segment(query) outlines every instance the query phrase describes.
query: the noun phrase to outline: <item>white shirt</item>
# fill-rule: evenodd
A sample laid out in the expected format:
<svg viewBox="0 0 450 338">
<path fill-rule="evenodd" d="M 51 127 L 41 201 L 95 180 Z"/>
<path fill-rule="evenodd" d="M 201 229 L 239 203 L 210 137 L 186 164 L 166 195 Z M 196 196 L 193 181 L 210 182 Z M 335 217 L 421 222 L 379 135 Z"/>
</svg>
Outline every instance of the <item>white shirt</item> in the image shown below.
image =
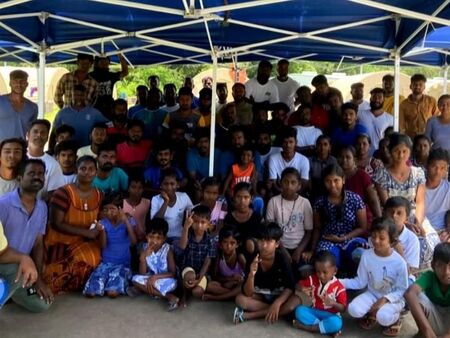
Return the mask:
<svg viewBox="0 0 450 338">
<path fill-rule="evenodd" d="M 179 104 L 177 103 L 173 106 L 169 107 L 166 105 L 165 105 L 160 108 L 163 109 L 167 111 L 167 113 L 170 113 L 178 110 L 179 108 Z"/>
<path fill-rule="evenodd" d="M 65 185 L 64 176 L 61 168 L 59 164 L 53 157 L 46 153 L 42 156 L 38 157 L 33 157 L 28 152 L 28 158 L 33 159 L 38 159 L 42 160 L 45 164 L 46 168 L 45 173 L 45 180 L 43 188 L 39 191 L 39 196 L 45 196 L 46 192 L 53 191 L 64 185 Z"/>
<path fill-rule="evenodd" d="M 281 151 L 278 153 L 276 153 L 270 156 L 268 161 L 269 173 L 269 179 L 281 179 L 281 174 L 284 169 L 288 167 L 294 167 L 299 171 L 301 178 L 305 180 L 309 180 L 309 175 L 310 167 L 309 160 L 304 156 L 296 152 L 294 156 L 289 162 L 286 162 L 282 156 Z"/>
<path fill-rule="evenodd" d="M 313 126 L 302 126 L 298 125 L 293 127 L 297 130 L 297 146 L 301 147 L 310 146 L 314 146 L 318 137 L 322 135 L 322 131 L 319 129 Z"/>
<path fill-rule="evenodd" d="M 419 268 L 420 260 L 420 245 L 418 237 L 410 230 L 405 226 L 399 236 L 399 241 L 403 248 L 404 252 L 405 259 L 409 267 L 414 268 Z"/>
<path fill-rule="evenodd" d="M 443 179 L 437 188 L 433 189 L 426 188 L 425 203 L 425 215 L 435 230 L 436 229 L 438 231 L 444 229 L 445 225 L 444 218 L 446 211 L 450 209 L 450 182 L 445 179 Z"/>
<path fill-rule="evenodd" d="M 93 157 L 96 158 L 97 158 L 97 155 L 92 151 L 91 146 L 92 145 L 88 145 L 83 147 L 82 147 L 78 149 L 77 153 L 77 157 L 80 158 L 82 156 L 88 155 Z"/>
<path fill-rule="evenodd" d="M 296 81 L 289 77 L 286 81 L 282 82 L 276 77 L 270 80 L 270 81 L 274 83 L 278 90 L 279 98 L 279 102 L 283 102 L 283 103 L 287 104 L 291 112 L 295 110 L 295 105 L 294 105 L 296 93 L 296 91 L 299 87 L 299 85 Z"/>
<path fill-rule="evenodd" d="M 283 236 L 281 239 L 283 246 L 291 250 L 297 248 L 304 236 L 306 230 L 313 230 L 313 214 L 310 202 L 306 199 L 300 196 L 299 195 L 295 201 L 284 200 L 280 194 L 270 199 L 267 206 L 266 217 L 266 221 L 273 221 L 279 224 L 283 230 Z"/>
<path fill-rule="evenodd" d="M 193 205 L 191 200 L 187 194 L 183 192 L 176 192 L 176 202 L 172 207 L 168 206 L 164 215 L 164 219 L 168 222 L 169 228 L 168 232 L 167 237 L 181 237 L 182 230 L 183 224 L 183 219 L 186 211 L 191 209 Z M 164 202 L 161 195 L 157 195 L 152 198 L 151 203 L 151 208 L 150 215 L 153 219 L 157 213 L 160 209 Z"/>
<path fill-rule="evenodd" d="M 384 132 L 388 127 L 393 126 L 394 120 L 392 115 L 388 113 L 384 112 L 380 115 L 376 117 L 370 110 L 365 110 L 358 113 L 359 123 L 366 127 L 368 131 L 371 141 L 370 155 L 372 155 L 379 145 L 379 141 L 383 138 Z"/>
<path fill-rule="evenodd" d="M 254 78 L 247 81 L 245 85 L 246 92 L 246 96 L 250 99 L 251 95 L 256 103 L 267 101 L 271 103 L 275 103 L 279 102 L 279 97 L 278 90 L 274 83 L 270 81 L 263 85 L 258 82 L 256 78 Z"/>
<path fill-rule="evenodd" d="M 63 174 L 64 176 L 64 180 L 66 185 L 68 184 L 75 183 L 77 179 L 77 174 L 71 174 L 67 175 Z"/>
<path fill-rule="evenodd" d="M 19 186 L 19 182 L 15 179 L 10 180 L 6 180 L 1 177 L 0 178 L 0 196 L 12 191 L 18 187 Z"/>
</svg>

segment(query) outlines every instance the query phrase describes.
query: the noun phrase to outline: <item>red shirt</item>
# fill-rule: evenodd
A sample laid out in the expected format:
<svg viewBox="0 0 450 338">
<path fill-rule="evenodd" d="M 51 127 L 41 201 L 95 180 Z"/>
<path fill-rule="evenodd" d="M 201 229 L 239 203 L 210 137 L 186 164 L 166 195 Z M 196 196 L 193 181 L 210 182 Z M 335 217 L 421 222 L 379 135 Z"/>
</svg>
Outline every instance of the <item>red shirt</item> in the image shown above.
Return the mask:
<svg viewBox="0 0 450 338">
<path fill-rule="evenodd" d="M 310 123 L 314 126 L 324 131 L 329 127 L 329 112 L 326 110 L 320 105 L 315 104 L 317 105 L 313 105 L 311 112 L 311 116 Z"/>
<path fill-rule="evenodd" d="M 347 296 L 346 291 L 344 287 L 339 280 L 335 277 L 324 285 L 320 281 L 317 275 L 313 275 L 306 278 L 308 279 L 300 280 L 298 284 L 302 288 L 313 288 L 313 308 L 333 313 L 339 313 L 335 308 L 325 305 L 321 297 L 327 296 L 339 303 L 347 307 Z"/>
<path fill-rule="evenodd" d="M 152 142 L 148 140 L 143 140 L 139 143 L 135 144 L 124 142 L 117 145 L 117 162 L 118 166 L 123 167 L 131 168 L 136 167 L 144 167 L 145 163 L 150 153 L 152 145 Z"/>
<path fill-rule="evenodd" d="M 372 181 L 369 175 L 362 169 L 358 168 L 355 174 L 351 177 L 345 179 L 345 189 L 353 192 L 359 195 L 363 200 L 366 206 L 366 212 L 368 224 L 370 226 L 373 219 L 373 216 L 371 211 L 367 204 L 367 188 L 372 185 Z"/>
</svg>

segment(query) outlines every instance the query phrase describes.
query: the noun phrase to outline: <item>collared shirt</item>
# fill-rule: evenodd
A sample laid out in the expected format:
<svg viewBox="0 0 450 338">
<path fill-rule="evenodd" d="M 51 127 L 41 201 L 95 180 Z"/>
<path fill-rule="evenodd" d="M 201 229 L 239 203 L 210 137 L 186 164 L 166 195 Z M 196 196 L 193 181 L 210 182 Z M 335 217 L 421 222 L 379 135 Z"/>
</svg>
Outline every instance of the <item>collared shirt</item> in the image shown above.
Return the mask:
<svg viewBox="0 0 450 338">
<path fill-rule="evenodd" d="M 82 81 L 80 83 L 74 72 L 64 74 L 58 83 L 55 91 L 54 100 L 58 107 L 63 107 L 72 106 L 74 103 L 74 86 L 79 84 L 83 85 L 86 89 L 86 100 L 85 102 L 86 106 L 92 106 L 96 103 L 98 88 L 98 84 L 96 80 L 89 75 Z"/>
<path fill-rule="evenodd" d="M 190 267 L 194 269 L 196 273 L 199 273 L 204 263 L 207 258 L 216 258 L 216 243 L 212 237 L 205 232 L 203 237 L 200 242 L 195 241 L 195 235 L 191 232 L 188 238 L 188 244 L 185 250 L 184 261 L 184 267 Z"/>
<path fill-rule="evenodd" d="M 383 109 L 384 111 L 390 113 L 388 114 L 394 115 L 394 95 L 386 97 L 385 98 L 383 105 Z M 400 95 L 399 96 L 399 103 L 403 102 L 405 100 L 404 96 Z"/>
<path fill-rule="evenodd" d="M 23 205 L 19 195 L 19 190 L 16 189 L 0 197 L 0 221 L 3 225 L 4 231 L 10 247 L 24 254 L 29 255 L 31 252 L 38 235 L 44 235 L 46 230 L 47 217 L 48 213 L 46 203 L 40 199 L 37 199 L 33 210 L 30 215 Z"/>
<path fill-rule="evenodd" d="M 419 134 L 423 134 L 425 131 L 426 123 L 429 118 L 438 113 L 437 105 L 436 101 L 433 97 L 423 94 L 421 99 L 417 102 L 412 100 L 412 95 L 409 95 L 408 98 L 401 102 L 399 112 L 399 124 L 400 132 L 406 134 L 412 138 Z M 373 138 L 371 142 L 374 142 Z"/>
</svg>

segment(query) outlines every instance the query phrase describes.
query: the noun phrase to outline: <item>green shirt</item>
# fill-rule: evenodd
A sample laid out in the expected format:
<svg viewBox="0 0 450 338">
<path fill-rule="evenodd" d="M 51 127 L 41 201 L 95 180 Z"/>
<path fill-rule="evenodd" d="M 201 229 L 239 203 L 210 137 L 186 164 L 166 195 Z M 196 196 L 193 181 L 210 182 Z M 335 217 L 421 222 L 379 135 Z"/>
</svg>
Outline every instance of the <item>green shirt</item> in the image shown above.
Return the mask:
<svg viewBox="0 0 450 338">
<path fill-rule="evenodd" d="M 420 286 L 423 291 L 430 300 L 431 302 L 440 306 L 446 307 L 450 306 L 450 288 L 448 288 L 447 293 L 443 294 L 440 287 L 441 284 L 436 275 L 433 271 L 427 271 L 418 278 L 415 283 Z"/>
</svg>

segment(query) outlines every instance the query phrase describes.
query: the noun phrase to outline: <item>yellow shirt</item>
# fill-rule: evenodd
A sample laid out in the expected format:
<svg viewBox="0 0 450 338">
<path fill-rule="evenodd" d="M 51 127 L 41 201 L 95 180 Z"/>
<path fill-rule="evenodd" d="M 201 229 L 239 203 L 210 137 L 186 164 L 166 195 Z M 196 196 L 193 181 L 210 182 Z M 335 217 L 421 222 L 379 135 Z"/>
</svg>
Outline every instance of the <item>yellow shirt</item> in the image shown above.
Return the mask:
<svg viewBox="0 0 450 338">
<path fill-rule="evenodd" d="M 425 130 L 426 124 L 428 119 L 439 112 L 438 111 L 436 100 L 433 97 L 423 94 L 422 98 L 417 102 L 411 101 L 411 95 L 400 104 L 400 109 L 399 124 L 400 132 L 406 134 L 412 138 L 419 134 L 423 134 Z"/>
<path fill-rule="evenodd" d="M 4 234 L 3 227 L 1 223 L 0 224 L 0 252 L 4 251 L 7 248 L 8 244 L 6 236 Z"/>
<path fill-rule="evenodd" d="M 390 97 L 385 97 L 385 100 L 383 105 L 383 109 L 386 113 L 387 112 L 392 115 L 394 114 L 394 96 L 388 96 Z M 401 103 L 405 99 L 401 94 L 399 97 L 399 102 Z"/>
</svg>

